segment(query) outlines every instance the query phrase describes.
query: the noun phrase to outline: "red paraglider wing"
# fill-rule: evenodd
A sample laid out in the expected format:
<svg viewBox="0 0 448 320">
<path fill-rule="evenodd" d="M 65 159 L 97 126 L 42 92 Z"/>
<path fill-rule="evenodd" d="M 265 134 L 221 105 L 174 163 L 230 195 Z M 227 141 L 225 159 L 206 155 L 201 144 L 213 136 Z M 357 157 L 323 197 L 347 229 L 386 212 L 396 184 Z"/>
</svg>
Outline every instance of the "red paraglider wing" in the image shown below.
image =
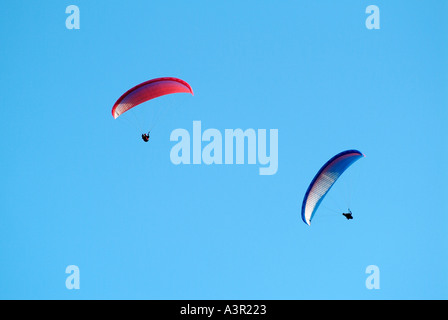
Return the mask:
<svg viewBox="0 0 448 320">
<path fill-rule="evenodd" d="M 189 93 L 193 95 L 193 91 L 190 85 L 183 80 L 171 77 L 165 77 L 150 80 L 142 83 L 132 88 L 125 93 L 117 100 L 112 109 L 112 114 L 115 119 L 120 115 L 138 105 L 149 100 L 168 94 L 179 93 Z"/>
</svg>

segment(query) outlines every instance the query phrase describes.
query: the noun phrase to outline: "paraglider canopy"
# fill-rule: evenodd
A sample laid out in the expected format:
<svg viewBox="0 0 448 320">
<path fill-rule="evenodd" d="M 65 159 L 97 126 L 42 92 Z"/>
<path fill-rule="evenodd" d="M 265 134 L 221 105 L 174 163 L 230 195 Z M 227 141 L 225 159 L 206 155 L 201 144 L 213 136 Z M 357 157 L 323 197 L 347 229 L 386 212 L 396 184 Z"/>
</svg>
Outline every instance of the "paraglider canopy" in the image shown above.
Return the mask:
<svg viewBox="0 0 448 320">
<path fill-rule="evenodd" d="M 115 103 L 112 109 L 112 114 L 115 119 L 125 112 L 146 101 L 165 95 L 176 93 L 189 93 L 193 95 L 193 91 L 190 85 L 183 80 L 172 77 L 164 77 L 150 80 L 142 83 L 130 89 L 121 96 Z"/>
<path fill-rule="evenodd" d="M 336 155 L 324 164 L 324 165 L 318 172 L 307 189 L 303 200 L 301 213 L 302 219 L 306 224 L 310 225 L 313 218 L 320 204 L 333 185 L 343 172 L 355 162 L 364 156 L 359 150 L 347 150 Z"/>
</svg>

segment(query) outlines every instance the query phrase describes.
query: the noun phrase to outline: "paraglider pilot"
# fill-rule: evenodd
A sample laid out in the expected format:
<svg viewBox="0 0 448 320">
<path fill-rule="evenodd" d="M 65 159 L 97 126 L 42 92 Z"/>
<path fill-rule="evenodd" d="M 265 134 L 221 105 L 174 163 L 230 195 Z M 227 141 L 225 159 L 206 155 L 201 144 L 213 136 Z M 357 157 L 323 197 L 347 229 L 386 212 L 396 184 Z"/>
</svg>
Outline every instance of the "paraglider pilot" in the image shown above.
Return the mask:
<svg viewBox="0 0 448 320">
<path fill-rule="evenodd" d="M 151 132 L 146 133 L 142 134 L 142 138 L 144 142 L 148 142 L 150 137 L 149 133 Z"/>
<path fill-rule="evenodd" d="M 342 213 L 342 215 L 343 215 L 348 219 L 346 220 L 350 220 L 353 219 L 351 210 L 349 209 L 347 210 L 350 212 L 346 213 Z"/>
</svg>

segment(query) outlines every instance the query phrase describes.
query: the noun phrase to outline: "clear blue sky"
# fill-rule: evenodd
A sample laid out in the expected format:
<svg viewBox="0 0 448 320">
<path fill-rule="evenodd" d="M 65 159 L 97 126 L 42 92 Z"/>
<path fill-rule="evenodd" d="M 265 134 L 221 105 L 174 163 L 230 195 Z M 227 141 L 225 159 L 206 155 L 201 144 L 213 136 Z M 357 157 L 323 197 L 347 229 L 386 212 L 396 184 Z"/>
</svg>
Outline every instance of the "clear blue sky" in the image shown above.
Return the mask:
<svg viewBox="0 0 448 320">
<path fill-rule="evenodd" d="M 448 3 L 444 1 L 232 1 L 75 1 L 4 1 L 0 22 L 0 110 L 0 163 L 2 170 L 0 189 L 0 298 L 35 299 L 131 299 L 448 299 L 447 171 L 448 79 Z M 257 165 L 173 165 L 170 160 L 170 133 L 177 128 L 191 129 L 193 120 L 201 120 L 203 128 L 279 129 L 279 167 L 276 176 L 259 176 Z M 164 115 L 148 144 L 142 143 L 138 131 L 111 117 L 111 106 L 122 93 L 137 83 L 160 76 L 175 76 L 190 82 L 196 96 L 177 95 L 174 108 Z M 357 148 L 366 155 L 346 176 L 357 176 L 351 204 L 355 219 L 350 222 L 322 206 L 309 228 L 300 218 L 301 201 L 310 181 L 323 163 L 340 151 Z M 76 264 L 81 270 L 81 290 L 65 289 L 65 267 Z M 367 30 L 365 8 L 374 3 L 381 9 L 381 30 Z M 67 30 L 65 8 L 71 4 L 80 6 L 81 30 Z M 381 289 L 367 291 L 365 268 L 373 264 L 380 268 Z M 342 196 L 344 181 L 330 195 L 338 202 Z"/>
</svg>

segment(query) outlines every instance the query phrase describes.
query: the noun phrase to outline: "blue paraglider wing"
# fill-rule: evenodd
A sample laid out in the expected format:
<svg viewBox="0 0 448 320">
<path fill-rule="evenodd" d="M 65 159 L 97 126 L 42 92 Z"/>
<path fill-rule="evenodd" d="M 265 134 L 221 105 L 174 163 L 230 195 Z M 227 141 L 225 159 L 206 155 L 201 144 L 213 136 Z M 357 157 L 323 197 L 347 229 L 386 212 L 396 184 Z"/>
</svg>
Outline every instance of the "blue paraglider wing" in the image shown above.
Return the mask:
<svg viewBox="0 0 448 320">
<path fill-rule="evenodd" d="M 310 225 L 313 218 L 321 202 L 339 177 L 341 176 L 343 172 L 355 162 L 364 156 L 359 150 L 348 150 L 338 154 L 329 160 L 318 172 L 307 189 L 302 205 L 302 219 L 306 224 Z"/>
</svg>

